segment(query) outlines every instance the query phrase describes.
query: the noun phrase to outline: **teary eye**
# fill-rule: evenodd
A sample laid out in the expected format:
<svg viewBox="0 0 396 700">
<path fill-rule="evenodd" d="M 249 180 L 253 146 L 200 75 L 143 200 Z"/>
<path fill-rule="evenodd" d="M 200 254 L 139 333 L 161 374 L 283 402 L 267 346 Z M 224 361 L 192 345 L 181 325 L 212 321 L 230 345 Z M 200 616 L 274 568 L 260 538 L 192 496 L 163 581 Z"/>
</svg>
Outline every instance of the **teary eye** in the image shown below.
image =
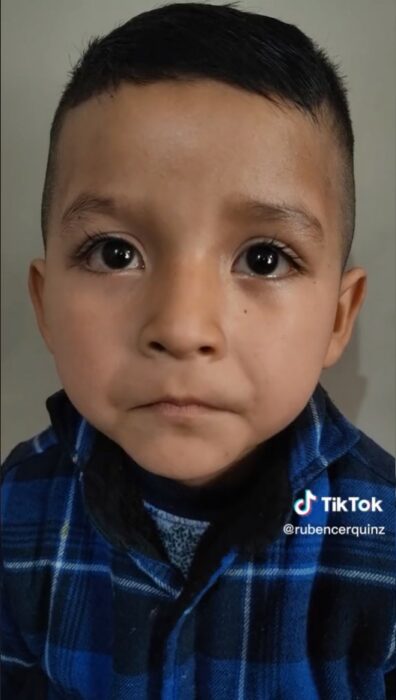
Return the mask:
<svg viewBox="0 0 396 700">
<path fill-rule="evenodd" d="M 96 272 L 103 272 L 120 271 L 128 269 L 140 269 L 145 266 L 141 259 L 141 255 L 135 246 L 131 243 L 122 238 L 99 232 L 92 235 L 86 233 L 88 240 L 82 246 L 73 256 L 76 261 L 91 271 Z"/>
<path fill-rule="evenodd" d="M 278 242 L 273 241 L 269 242 L 261 241 L 251 245 L 242 252 L 238 258 L 237 263 L 241 261 L 238 271 L 253 276 L 253 275 L 275 278 L 287 276 L 292 268 L 299 269 L 298 258 L 293 252 L 284 245 Z"/>
</svg>

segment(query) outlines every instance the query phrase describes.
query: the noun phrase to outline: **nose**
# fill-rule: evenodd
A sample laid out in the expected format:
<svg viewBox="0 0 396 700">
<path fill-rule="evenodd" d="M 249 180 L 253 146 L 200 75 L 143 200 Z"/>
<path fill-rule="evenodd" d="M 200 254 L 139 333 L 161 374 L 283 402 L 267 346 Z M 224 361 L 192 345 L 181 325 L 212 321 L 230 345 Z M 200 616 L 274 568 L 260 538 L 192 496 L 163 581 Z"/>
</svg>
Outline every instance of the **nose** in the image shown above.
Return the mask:
<svg viewBox="0 0 396 700">
<path fill-rule="evenodd" d="M 198 264 L 184 266 L 172 271 L 161 279 L 157 279 L 155 289 L 148 290 L 145 307 L 144 321 L 139 336 L 140 351 L 147 356 L 154 357 L 162 354 L 179 359 L 190 358 L 196 356 L 208 356 L 212 359 L 218 359 L 225 353 L 225 338 L 222 323 L 221 295 L 218 281 L 204 269 L 205 265 Z"/>
</svg>

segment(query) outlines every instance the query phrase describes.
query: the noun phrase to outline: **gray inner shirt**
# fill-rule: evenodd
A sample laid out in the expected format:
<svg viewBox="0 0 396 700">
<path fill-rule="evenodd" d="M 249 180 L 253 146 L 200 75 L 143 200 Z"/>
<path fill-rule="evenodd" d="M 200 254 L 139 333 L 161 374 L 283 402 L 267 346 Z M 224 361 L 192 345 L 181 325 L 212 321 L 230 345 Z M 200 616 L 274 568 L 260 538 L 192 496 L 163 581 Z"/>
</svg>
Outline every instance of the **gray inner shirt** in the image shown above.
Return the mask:
<svg viewBox="0 0 396 700">
<path fill-rule="evenodd" d="M 143 502 L 145 507 L 155 522 L 159 531 L 161 538 L 170 560 L 182 573 L 186 578 L 196 549 L 196 548 L 203 534 L 209 525 L 209 521 L 192 519 L 173 514 L 158 508 L 144 500 Z"/>
</svg>

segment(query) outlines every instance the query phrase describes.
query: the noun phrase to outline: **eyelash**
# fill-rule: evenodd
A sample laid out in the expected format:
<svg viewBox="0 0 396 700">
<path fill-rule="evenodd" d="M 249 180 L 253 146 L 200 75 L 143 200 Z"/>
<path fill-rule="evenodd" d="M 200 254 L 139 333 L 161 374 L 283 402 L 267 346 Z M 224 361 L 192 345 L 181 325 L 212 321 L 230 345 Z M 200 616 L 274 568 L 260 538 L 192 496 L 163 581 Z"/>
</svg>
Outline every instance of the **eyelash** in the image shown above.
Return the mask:
<svg viewBox="0 0 396 700">
<path fill-rule="evenodd" d="M 92 234 L 84 230 L 85 241 L 78 247 L 76 251 L 72 253 L 71 258 L 77 263 L 84 262 L 93 251 L 98 248 L 100 243 L 104 243 L 110 240 L 126 240 L 116 236 L 102 232 L 95 232 Z M 133 244 L 129 244 L 134 248 Z"/>
<path fill-rule="evenodd" d="M 102 232 L 97 232 L 91 233 L 84 231 L 86 239 L 70 257 L 72 262 L 77 265 L 81 265 L 86 262 L 90 254 L 99 247 L 101 243 L 105 243 L 111 240 L 117 241 L 121 240 L 125 242 L 125 238 Z M 297 271 L 302 271 L 303 265 L 302 261 L 296 253 L 286 245 L 274 238 L 269 240 L 265 239 L 255 240 L 239 254 L 238 259 L 243 253 L 248 251 L 250 247 L 261 243 L 281 253 L 292 267 Z M 138 252 L 139 252 L 135 245 L 127 243 Z"/>
</svg>

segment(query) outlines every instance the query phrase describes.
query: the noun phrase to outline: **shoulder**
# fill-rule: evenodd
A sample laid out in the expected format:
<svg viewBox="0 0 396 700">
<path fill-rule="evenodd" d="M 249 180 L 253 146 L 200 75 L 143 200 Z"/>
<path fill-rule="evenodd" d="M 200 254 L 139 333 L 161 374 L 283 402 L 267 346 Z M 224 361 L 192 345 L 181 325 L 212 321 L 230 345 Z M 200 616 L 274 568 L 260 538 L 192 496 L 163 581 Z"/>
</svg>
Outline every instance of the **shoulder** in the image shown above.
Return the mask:
<svg viewBox="0 0 396 700">
<path fill-rule="evenodd" d="M 358 496 L 362 498 L 381 498 L 386 506 L 386 510 L 390 516 L 393 509 L 396 479 L 394 457 L 371 438 L 357 428 L 357 440 L 343 455 L 330 464 L 327 469 L 328 476 L 335 494 L 344 497 L 351 496 Z"/>
<path fill-rule="evenodd" d="M 347 419 L 336 406 L 322 385 L 319 384 L 314 396 L 320 413 L 321 413 L 323 452 L 329 456 L 328 465 L 342 465 L 344 473 L 350 473 L 351 478 L 361 478 L 366 481 L 381 482 L 390 486 L 395 485 L 395 458 L 374 440 Z M 329 442 L 332 449 L 326 449 Z"/>
<path fill-rule="evenodd" d="M 10 452 L 1 466 L 1 481 L 4 487 L 15 480 L 28 480 L 43 477 L 48 477 L 48 467 L 54 467 L 57 461 L 56 457 L 60 454 L 61 450 L 56 434 L 52 427 L 51 426 L 27 440 L 18 443 Z"/>
<path fill-rule="evenodd" d="M 60 444 L 52 427 L 50 427 L 30 439 L 17 444 L 11 451 L 1 466 L 1 508 L 2 520 L 4 525 L 18 522 L 26 519 L 35 521 L 42 519 L 45 515 L 48 502 L 58 501 L 61 494 L 65 489 L 64 478 L 72 478 L 74 465 Z"/>
<path fill-rule="evenodd" d="M 367 479 L 377 482 L 382 482 L 390 486 L 394 486 L 396 481 L 395 466 L 395 458 L 371 438 L 359 429 L 359 438 L 353 447 L 349 450 L 345 456 L 345 460 L 350 466 L 351 470 L 356 469 L 360 469 L 360 473 Z"/>
<path fill-rule="evenodd" d="M 342 462 L 344 468 L 348 468 L 354 472 L 358 471 L 364 478 L 383 481 L 389 484 L 395 484 L 395 458 L 381 446 L 349 420 L 338 408 L 322 385 L 319 384 L 314 396 L 322 425 L 321 438 L 324 444 L 323 451 L 329 455 L 328 464 Z M 331 450 L 326 450 L 327 444 L 331 443 Z"/>
<path fill-rule="evenodd" d="M 36 435 L 28 439 L 17 444 L 10 452 L 1 466 L 1 478 L 2 480 L 19 465 L 28 463 L 39 455 L 46 455 L 51 448 L 58 445 L 58 440 L 55 432 L 51 426 Z"/>
<path fill-rule="evenodd" d="M 388 561 L 394 556 L 394 537 L 395 529 L 394 512 L 395 490 L 395 458 L 362 431 L 358 430 L 358 440 L 342 456 L 329 465 L 326 471 L 330 489 L 328 494 L 336 501 L 334 509 L 328 505 L 329 511 L 333 509 L 335 518 L 342 520 L 342 525 L 369 526 L 378 526 L 382 528 L 381 534 L 387 533 L 384 537 L 376 538 L 376 548 L 372 549 L 372 536 L 359 539 L 359 543 L 355 543 L 355 548 L 369 548 L 368 557 L 376 559 L 382 551 Z"/>
</svg>

